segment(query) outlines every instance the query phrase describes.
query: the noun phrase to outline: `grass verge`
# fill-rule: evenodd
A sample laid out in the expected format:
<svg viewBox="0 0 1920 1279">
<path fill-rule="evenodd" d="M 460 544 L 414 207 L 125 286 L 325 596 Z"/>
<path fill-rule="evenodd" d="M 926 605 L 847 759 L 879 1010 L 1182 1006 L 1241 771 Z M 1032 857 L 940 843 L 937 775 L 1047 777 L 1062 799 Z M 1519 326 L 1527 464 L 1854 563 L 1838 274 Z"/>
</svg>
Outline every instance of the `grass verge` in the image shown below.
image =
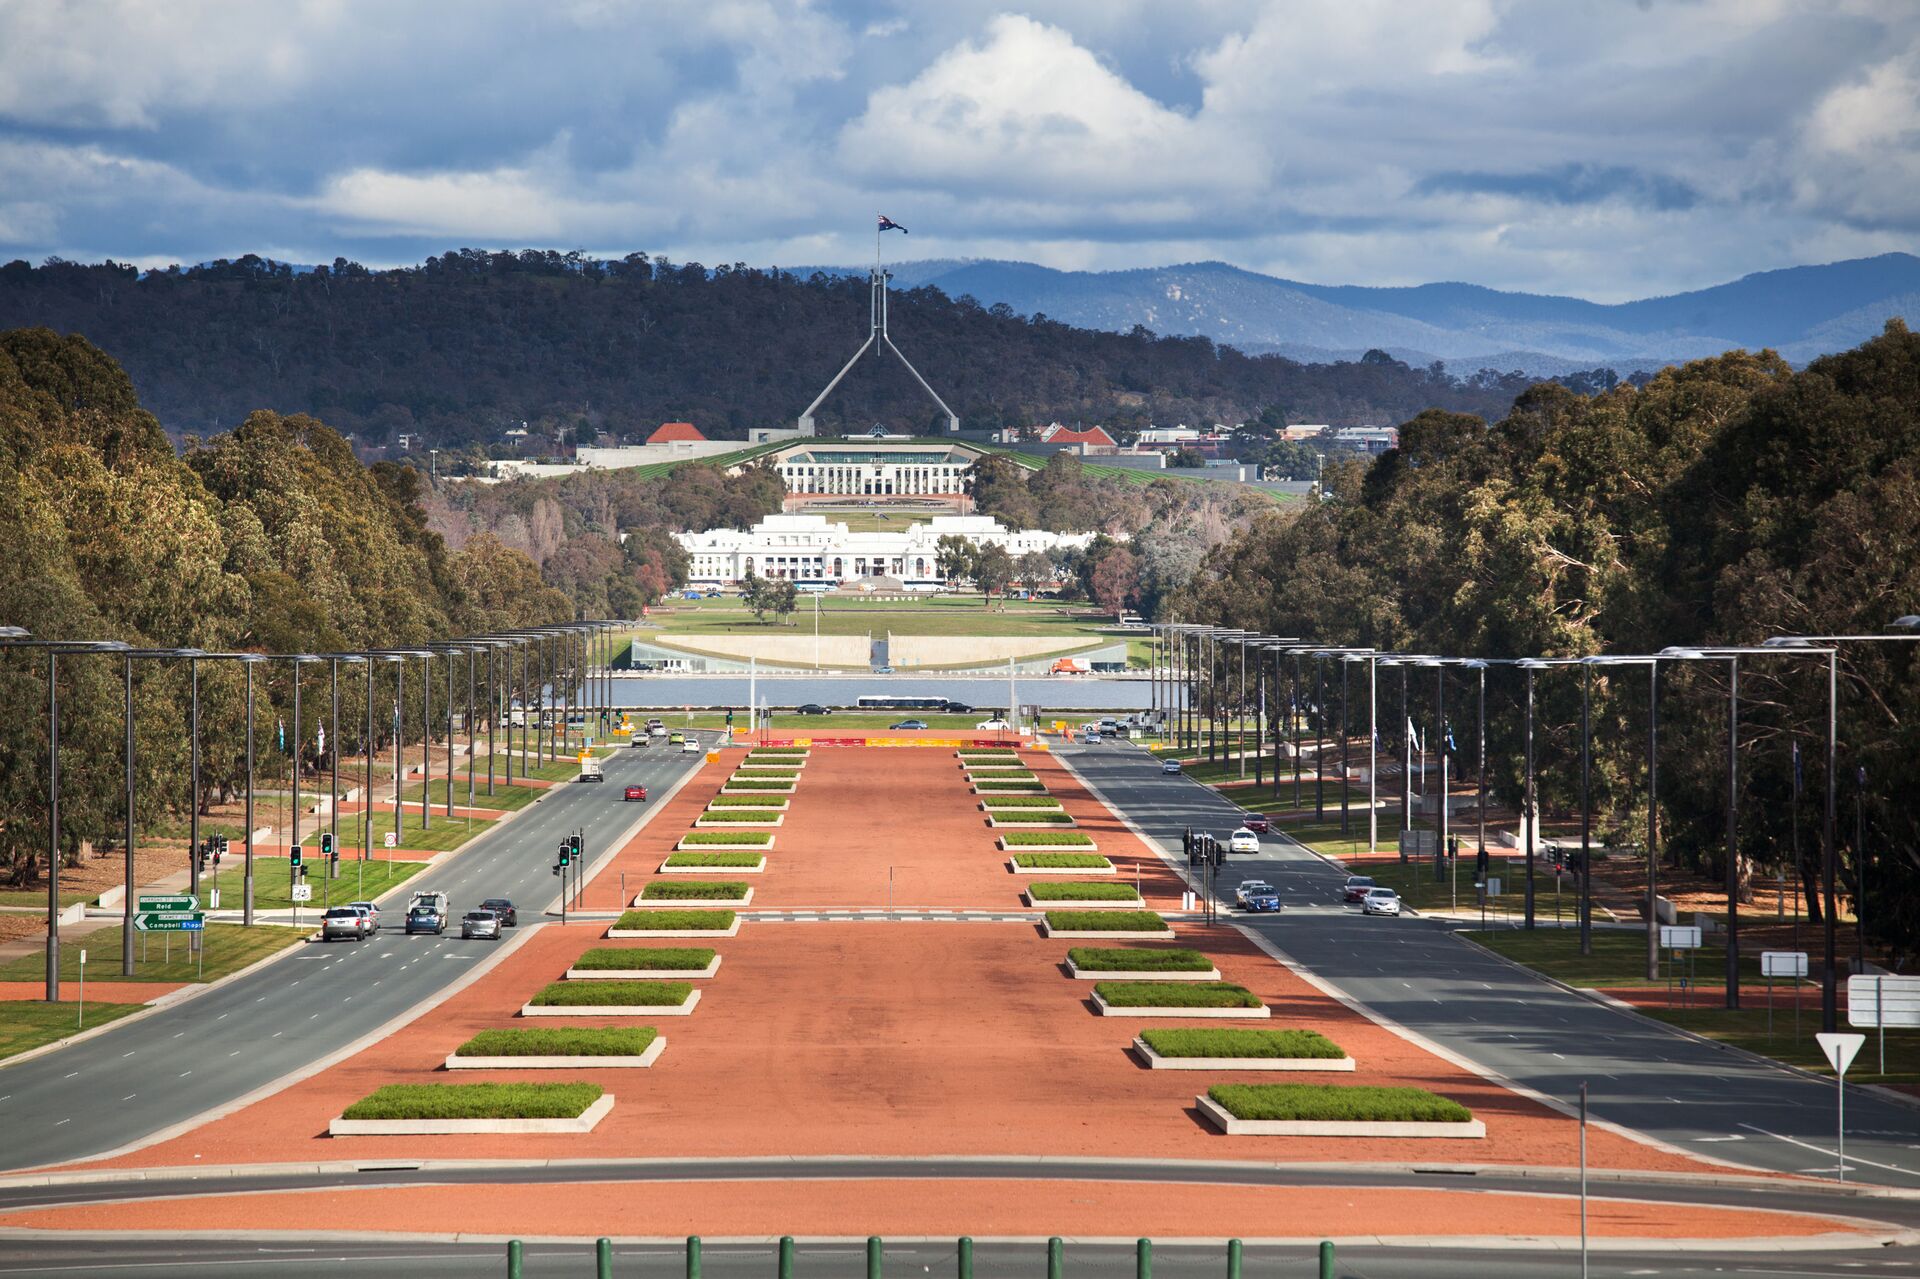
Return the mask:
<svg viewBox="0 0 1920 1279">
<path fill-rule="evenodd" d="M 548 984 L 528 1002 L 536 1007 L 647 1006 L 676 1007 L 686 1003 L 693 989 L 689 982 L 648 980 L 616 981 L 565 981 Z"/>
<path fill-rule="evenodd" d="M 1574 987 L 1593 988 L 1647 985 L 1645 931 L 1594 930 L 1590 955 L 1581 955 L 1577 929 L 1524 930 L 1469 931 L 1463 935 L 1508 958 Z M 1709 944 L 1693 952 L 1693 977 L 1720 988 L 1724 972 L 1724 946 Z M 1763 986 L 1756 956 L 1742 958 L 1742 980 Z M 1784 994 L 1787 983 L 1777 983 Z M 1663 961 L 1670 955 L 1662 951 Z"/>
<path fill-rule="evenodd" d="M 785 802 L 782 797 L 764 797 L 749 795 L 715 795 L 708 800 L 708 811 L 725 808 L 743 808 L 750 809 L 772 802 Z"/>
<path fill-rule="evenodd" d="M 989 814 L 999 823 L 1006 823 L 1051 826 L 1064 826 L 1071 825 L 1074 819 L 1066 813 L 1046 810 L 1025 810 L 1011 811 L 1004 810 Z"/>
<path fill-rule="evenodd" d="M 735 912 L 728 910 L 668 909 L 648 910 L 628 910 L 622 914 L 612 927 L 616 930 L 710 931 L 723 931 L 732 927 L 736 919 Z"/>
<path fill-rule="evenodd" d="M 481 1032 L 455 1050 L 455 1056 L 467 1057 L 610 1056 L 639 1056 L 657 1039 L 658 1031 L 651 1027 L 615 1028 L 582 1028 L 496 1029 Z"/>
<path fill-rule="evenodd" d="M 1177 1008 L 1259 1008 L 1263 1001 L 1242 986 L 1224 982 L 1196 982 L 1105 981 L 1095 983 L 1095 990 L 1108 1005 L 1115 1007 Z"/>
<path fill-rule="evenodd" d="M 1067 953 L 1075 965 L 1081 971 L 1141 971 L 1204 972 L 1213 969 L 1213 962 L 1199 951 L 1183 948 L 1149 947 L 1074 947 Z"/>
<path fill-rule="evenodd" d="M 641 891 L 642 899 L 650 901 L 665 901 L 691 899 L 715 899 L 738 900 L 745 898 L 751 887 L 747 883 L 739 881 L 684 881 L 666 880 L 649 882 Z"/>
<path fill-rule="evenodd" d="M 735 774 L 724 783 L 726 787 L 736 792 L 749 791 L 762 791 L 784 795 L 793 793 L 795 783 L 784 780 L 768 780 Z"/>
<path fill-rule="evenodd" d="M 711 948 L 643 947 L 605 947 L 590 949 L 582 953 L 571 966 L 576 969 L 600 971 L 645 970 L 674 970 L 697 971 L 705 969 L 717 953 Z"/>
<path fill-rule="evenodd" d="M 692 845 L 729 845 L 736 844 L 769 846 L 774 838 L 772 832 L 748 830 L 695 830 L 682 835 L 680 842 Z"/>
<path fill-rule="evenodd" d="M 135 1003 L 108 1003 L 88 1002 L 84 1009 L 84 1021 L 80 1020 L 78 1004 L 69 1000 L 51 1003 L 24 1000 L 0 1002 L 0 1060 L 108 1023 L 140 1010 L 146 1005 Z"/>
<path fill-rule="evenodd" d="M 1422 1089 L 1348 1085 L 1271 1084 L 1226 1084 L 1210 1087 L 1207 1096 L 1236 1118 L 1246 1120 L 1356 1121 L 1364 1122 L 1469 1122 L 1473 1117 L 1466 1107 Z"/>
<path fill-rule="evenodd" d="M 983 794 L 994 792 L 1041 794 L 1046 792 L 1046 785 L 1038 780 L 1013 780 L 974 778 L 973 783 L 976 790 Z"/>
<path fill-rule="evenodd" d="M 1145 932 L 1165 931 L 1169 926 L 1161 915 L 1152 911 L 1126 911 L 1102 909 L 1098 910 L 1054 910 L 1045 912 L 1045 921 L 1053 931 Z"/>
<path fill-rule="evenodd" d="M 744 808 L 728 806 L 716 809 L 711 807 L 704 812 L 699 820 L 754 823 L 776 823 L 784 814 L 779 810 Z"/>
<path fill-rule="evenodd" d="M 119 971 L 120 938 L 116 929 L 85 938 L 61 942 L 60 971 L 63 982 L 77 982 L 80 974 L 79 953 L 82 948 L 89 950 L 88 974 L 96 980 L 180 983 L 201 981 L 200 966 L 184 940 L 189 934 L 136 934 L 134 974 L 124 977 Z M 212 981 L 305 939 L 307 932 L 290 928 L 209 923 L 201 935 L 205 944 L 204 980 Z M 0 981 L 30 981 L 44 979 L 44 953 L 19 957 L 0 965 Z M 162 940 L 171 935 L 171 944 Z"/>
<path fill-rule="evenodd" d="M 758 867 L 763 859 L 763 855 L 749 851 L 733 851 L 729 852 L 680 852 L 672 854 L 666 859 L 666 865 L 671 868 L 697 868 L 720 869 Z"/>
<path fill-rule="evenodd" d="M 473 1119 L 578 1118 L 604 1093 L 599 1085 L 583 1083 L 561 1083 L 551 1084 L 390 1084 L 345 1109 L 342 1118 L 358 1120 L 389 1119 Z"/>
<path fill-rule="evenodd" d="M 1139 1037 L 1159 1056 L 1171 1058 L 1217 1058 L 1338 1060 L 1347 1056 L 1343 1049 L 1319 1033 L 1306 1030 L 1197 1029 L 1167 1028 L 1143 1030 Z"/>
<path fill-rule="evenodd" d="M 1070 901 L 1093 900 L 1139 901 L 1139 893 L 1132 885 L 1109 882 L 1081 881 L 1039 882 L 1028 885 L 1026 890 L 1033 901 Z"/>
<path fill-rule="evenodd" d="M 1022 846 L 1039 845 L 1053 846 L 1058 845 L 1072 845 L 1091 846 L 1094 842 L 1091 836 L 1077 831 L 1028 831 L 1006 830 L 999 836 L 1006 844 L 1009 849 Z"/>
<path fill-rule="evenodd" d="M 1062 800 L 1049 796 L 1017 795 L 1001 795 L 999 796 L 984 796 L 981 802 L 990 813 L 994 810 L 1063 810 Z"/>
<path fill-rule="evenodd" d="M 449 818 L 442 812 L 429 814 L 430 825 L 422 826 L 418 803 L 405 808 L 396 837 L 397 848 L 442 851 L 451 850 L 484 833 L 496 824 L 494 820 L 458 816 Z M 339 838 L 342 845 L 359 849 L 363 836 L 362 814 L 341 814 Z M 372 847 L 377 855 L 383 848 L 385 834 L 396 832 L 392 812 L 389 808 L 372 814 Z M 320 828 L 304 818 L 302 845 L 312 850 L 318 846 Z M 343 853 L 342 861 L 343 871 L 348 865 L 348 856 Z"/>
<path fill-rule="evenodd" d="M 1107 858 L 1097 854 L 1047 852 L 1015 854 L 1012 860 L 1017 866 L 1034 869 L 1105 869 L 1112 867 Z"/>
<path fill-rule="evenodd" d="M 306 856 L 307 884 L 313 889 L 313 899 L 302 906 L 320 910 L 327 905 L 377 896 L 417 874 L 428 864 L 416 861 L 393 861 L 377 857 L 363 861 L 352 854 L 341 857 L 339 878 L 328 879 L 326 861 L 310 851 Z M 291 862 L 285 857 L 259 857 L 254 862 L 255 907 L 262 910 L 283 910 L 291 908 Z M 209 889 L 218 884 L 223 910 L 243 907 L 245 871 L 241 859 L 227 857 L 217 878 L 203 875 L 200 901 L 204 904 L 210 901 Z"/>
<path fill-rule="evenodd" d="M 503 761 L 496 760 L 494 794 L 488 794 L 483 770 L 474 776 L 472 806 L 516 812 L 530 804 L 544 792 L 541 788 L 504 784 Z M 468 785 L 464 772 L 453 782 L 453 801 L 456 807 L 468 805 Z M 448 782 L 437 778 L 432 785 L 430 802 L 443 808 L 446 802 Z M 403 799 L 417 804 L 421 797 L 421 784 L 403 787 Z M 376 804 L 382 797 L 391 802 L 390 786 L 385 795 L 374 794 Z M 343 825 L 349 815 L 342 813 Z"/>
</svg>

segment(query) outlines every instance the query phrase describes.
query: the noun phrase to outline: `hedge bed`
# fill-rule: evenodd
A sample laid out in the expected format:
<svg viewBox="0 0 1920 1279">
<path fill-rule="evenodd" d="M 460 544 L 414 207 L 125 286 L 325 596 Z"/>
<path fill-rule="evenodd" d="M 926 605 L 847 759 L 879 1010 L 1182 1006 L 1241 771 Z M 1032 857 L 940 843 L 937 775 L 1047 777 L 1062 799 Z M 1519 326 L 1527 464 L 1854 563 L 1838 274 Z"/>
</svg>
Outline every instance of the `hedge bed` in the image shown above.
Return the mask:
<svg viewBox="0 0 1920 1279">
<path fill-rule="evenodd" d="M 1068 881 L 1056 883 L 1034 883 L 1026 889 L 1029 898 L 1036 902 L 1045 901 L 1140 901 L 1140 895 L 1132 885 L 1106 882 L 1082 882 Z"/>
<path fill-rule="evenodd" d="M 1019 781 L 1030 781 L 1039 780 L 1036 774 L 1024 768 L 1010 767 L 1004 768 L 992 766 L 979 767 L 968 768 L 968 776 L 976 782 Z"/>
<path fill-rule="evenodd" d="M 1190 983 L 1157 981 L 1100 981 L 1095 986 L 1095 993 L 1110 1006 L 1117 1008 L 1250 1009 L 1263 1007 L 1260 998 L 1239 985 L 1225 982 Z"/>
<path fill-rule="evenodd" d="M 1213 962 L 1200 952 L 1192 949 L 1155 947 L 1074 947 L 1068 951 L 1068 957 L 1078 972 L 1196 972 L 1214 970 Z"/>
<path fill-rule="evenodd" d="M 1062 800 L 1049 796 L 1017 795 L 986 796 L 980 803 L 980 808 L 984 810 L 1009 809 L 1063 809 Z"/>
<path fill-rule="evenodd" d="M 1419 1088 L 1320 1084 L 1224 1084 L 1210 1087 L 1206 1096 L 1237 1119 L 1279 1121 L 1466 1124 L 1473 1119 L 1470 1111 L 1458 1103 Z"/>
<path fill-rule="evenodd" d="M 653 1027 L 607 1028 L 576 1027 L 547 1029 L 495 1029 L 481 1032 L 455 1050 L 455 1057 L 636 1057 L 642 1055 L 659 1035 Z"/>
<path fill-rule="evenodd" d="M 1082 832 L 1045 830 L 1041 831 L 1010 831 L 998 837 L 1001 843 L 1007 849 L 1031 847 L 1057 848 L 1063 846 L 1091 848 L 1096 846 L 1092 837 Z"/>
<path fill-rule="evenodd" d="M 1045 784 L 1038 780 L 1009 780 L 976 778 L 971 781 L 975 794 L 1008 793 L 1044 794 L 1047 790 Z"/>
<path fill-rule="evenodd" d="M 472 1119 L 576 1119 L 603 1096 L 602 1087 L 587 1083 L 503 1083 L 497 1084 L 389 1084 L 348 1107 L 341 1117 L 348 1120 Z"/>
<path fill-rule="evenodd" d="M 756 747 L 749 750 L 745 758 L 750 761 L 783 761 L 804 760 L 810 755 L 810 749 L 803 747 Z"/>
<path fill-rule="evenodd" d="M 730 851 L 726 852 L 675 852 L 662 863 L 662 872 L 683 872 L 700 870 L 729 869 L 750 873 L 763 871 L 766 859 L 763 854 L 753 851 Z"/>
<path fill-rule="evenodd" d="M 1162 916 L 1152 911 L 1105 910 L 1048 910 L 1043 917 L 1047 935 L 1070 938 L 1104 936 L 1123 938 L 1155 939 L 1173 936 L 1173 932 Z"/>
<path fill-rule="evenodd" d="M 691 933 L 711 933 L 731 936 L 737 933 L 740 921 L 733 910 L 663 909 L 627 910 L 613 924 L 606 935 L 610 939 Z"/>
<path fill-rule="evenodd" d="M 574 960 L 571 969 L 576 970 L 617 971 L 682 971 L 693 973 L 707 969 L 718 955 L 714 949 L 699 947 L 620 947 L 588 949 Z"/>
<path fill-rule="evenodd" d="M 1063 812 L 1026 810 L 1002 810 L 988 813 L 989 825 L 996 828 L 1006 826 L 1027 826 L 1070 827 L 1076 824 L 1074 818 Z"/>
<path fill-rule="evenodd" d="M 565 981 L 549 984 L 527 1001 L 531 1007 L 643 1007 L 676 1008 L 687 1004 L 696 992 L 688 981 L 656 980 L 583 982 Z"/>
<path fill-rule="evenodd" d="M 1018 760 L 1018 751 L 1013 748 L 1002 748 L 985 747 L 959 749 L 954 754 L 963 761 L 972 760 Z"/>
<path fill-rule="evenodd" d="M 741 881 L 653 881 L 644 886 L 640 894 L 641 899 L 648 901 L 698 900 L 721 900 L 746 901 L 752 892 L 751 886 Z"/>
<path fill-rule="evenodd" d="M 717 794 L 708 800 L 707 808 L 709 812 L 716 809 L 731 809 L 735 808 L 773 810 L 784 810 L 790 802 L 786 797 L 778 795 L 769 795 L 764 797 L 752 795 L 729 795 Z"/>
<path fill-rule="evenodd" d="M 1062 852 L 1015 853 L 1011 860 L 1016 870 L 1113 870 L 1112 863 L 1105 857 L 1099 854 Z"/>
<path fill-rule="evenodd" d="M 679 845 L 687 847 L 710 846 L 741 846 L 770 847 L 775 839 L 772 832 L 753 830 L 728 830 L 718 831 L 694 830 L 680 836 Z"/>
<path fill-rule="evenodd" d="M 795 782 L 790 780 L 779 780 L 743 778 L 736 774 L 723 783 L 723 793 L 746 794 L 757 792 L 766 792 L 774 794 L 789 795 L 795 791 Z"/>
<path fill-rule="evenodd" d="M 765 765 L 742 764 L 732 776 L 748 780 L 774 780 L 797 781 L 801 774 L 798 769 Z"/>
<path fill-rule="evenodd" d="M 1279 1030 L 1223 1028 L 1158 1028 L 1141 1031 L 1140 1038 L 1162 1058 L 1295 1059 L 1339 1060 L 1347 1058 L 1345 1051 L 1318 1032 L 1296 1029 Z"/>
<path fill-rule="evenodd" d="M 785 814 L 780 810 L 730 806 L 721 808 L 710 808 L 704 811 L 696 821 L 696 825 L 709 825 L 717 823 L 738 824 L 761 824 L 780 825 Z"/>
</svg>

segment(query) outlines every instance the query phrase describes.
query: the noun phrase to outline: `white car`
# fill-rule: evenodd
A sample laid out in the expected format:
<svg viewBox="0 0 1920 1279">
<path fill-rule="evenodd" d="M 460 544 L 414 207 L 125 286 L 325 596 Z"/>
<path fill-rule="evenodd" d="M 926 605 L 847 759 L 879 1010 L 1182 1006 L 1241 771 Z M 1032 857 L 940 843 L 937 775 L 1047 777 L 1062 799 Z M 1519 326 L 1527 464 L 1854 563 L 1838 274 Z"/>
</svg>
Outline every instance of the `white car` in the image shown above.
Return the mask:
<svg viewBox="0 0 1920 1279">
<path fill-rule="evenodd" d="M 1368 889 L 1362 900 L 1363 914 L 1372 915 L 1399 916 L 1401 912 L 1401 902 L 1396 892 L 1390 888 L 1377 886 Z"/>
<path fill-rule="evenodd" d="M 1228 844 L 1228 852 L 1234 854 L 1257 854 L 1260 850 L 1260 842 L 1258 837 L 1252 830 L 1241 826 L 1230 834 Z"/>
<path fill-rule="evenodd" d="M 1012 730 L 1012 725 L 1007 720 L 995 718 L 979 722 L 975 725 L 976 730 L 1003 731 Z"/>
<path fill-rule="evenodd" d="M 690 735 L 684 739 L 681 749 L 683 753 L 702 753 L 703 749 L 697 739 Z"/>
</svg>

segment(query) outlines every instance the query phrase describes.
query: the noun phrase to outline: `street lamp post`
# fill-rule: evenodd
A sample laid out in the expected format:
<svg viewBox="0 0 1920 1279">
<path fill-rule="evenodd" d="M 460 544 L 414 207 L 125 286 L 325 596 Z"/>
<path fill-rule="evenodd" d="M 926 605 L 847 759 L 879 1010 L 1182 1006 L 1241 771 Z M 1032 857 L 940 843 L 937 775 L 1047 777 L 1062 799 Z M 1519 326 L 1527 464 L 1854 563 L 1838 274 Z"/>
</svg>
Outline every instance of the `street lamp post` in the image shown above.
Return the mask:
<svg viewBox="0 0 1920 1279">
<path fill-rule="evenodd" d="M 124 777 L 124 795 L 122 976 L 133 977 L 135 970 L 135 949 L 136 767 L 135 723 L 132 674 L 134 659 L 191 658 L 202 655 L 199 649 L 134 649 L 123 646 L 118 650 L 123 660 Z"/>
</svg>

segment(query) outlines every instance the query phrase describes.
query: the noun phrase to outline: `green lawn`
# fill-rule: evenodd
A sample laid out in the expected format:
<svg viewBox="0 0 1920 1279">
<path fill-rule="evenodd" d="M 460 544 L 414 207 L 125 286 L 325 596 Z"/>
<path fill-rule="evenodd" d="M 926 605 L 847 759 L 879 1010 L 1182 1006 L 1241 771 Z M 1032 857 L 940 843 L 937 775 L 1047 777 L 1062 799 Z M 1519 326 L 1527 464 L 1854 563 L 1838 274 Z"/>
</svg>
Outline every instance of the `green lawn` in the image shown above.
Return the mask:
<svg viewBox="0 0 1920 1279">
<path fill-rule="evenodd" d="M 571 782 L 579 777 L 580 766 L 576 758 L 569 756 L 549 763 L 535 765 L 516 760 L 514 770 L 515 779 L 526 777 L 553 782 Z"/>
<path fill-rule="evenodd" d="M 474 777 L 472 806 L 511 811 L 524 808 L 544 792 L 541 788 L 509 786 L 504 783 L 504 760 L 495 760 L 495 792 L 488 796 L 484 772 Z M 448 784 L 445 779 L 436 778 L 432 785 L 431 798 L 437 812 L 444 812 Z M 468 805 L 468 784 L 463 775 L 454 783 L 453 800 L 456 807 Z M 403 799 L 417 805 L 421 797 L 422 784 L 415 783 L 402 789 Z M 375 803 L 386 800 L 390 811 L 391 789 L 382 794 L 376 794 Z M 342 814 L 343 823 L 348 815 Z"/>
<path fill-rule="evenodd" d="M 1743 1049 L 1829 1077 L 1833 1074 L 1813 1035 L 1820 1028 L 1817 1010 L 1802 1008 L 1797 1040 L 1792 1009 L 1776 1004 L 1769 1036 L 1765 985 L 1743 986 L 1741 1010 L 1697 1007 L 1701 997 L 1695 995 L 1695 1007 L 1646 1009 L 1647 1014 L 1661 1021 Z M 1867 1037 L 1847 1075 L 1848 1083 L 1920 1084 L 1920 1029 L 1891 1030 L 1885 1035 L 1887 1073 L 1880 1074 L 1880 1038 L 1878 1030 L 1864 1030 Z M 1720 993 L 1716 989 L 1710 997 L 1717 1000 Z"/>
<path fill-rule="evenodd" d="M 1644 931 L 1595 930 L 1592 935 L 1592 955 L 1580 955 L 1578 929 L 1468 931 L 1463 935 L 1509 958 L 1575 987 L 1590 988 L 1647 985 Z M 1693 953 L 1693 976 L 1703 985 L 1720 986 L 1724 968 L 1724 947 L 1710 942 Z M 1742 983 L 1755 991 L 1764 991 L 1757 952 L 1742 956 Z"/>
<path fill-rule="evenodd" d="M 1454 885 L 1455 867 L 1444 868 L 1446 878 L 1436 882 L 1432 857 L 1404 863 L 1370 863 L 1353 867 L 1355 872 L 1371 876 L 1379 884 L 1394 889 L 1407 904 L 1418 910 L 1448 910 L 1456 900 Z M 1556 899 L 1553 877 L 1542 859 L 1535 875 L 1535 919 L 1578 921 L 1576 881 L 1570 876 L 1562 876 L 1561 891 Z M 1490 853 L 1490 875 L 1502 880 L 1503 893 L 1488 900 L 1488 918 L 1523 918 L 1525 901 L 1525 874 L 1505 867 L 1504 859 Z M 1478 909 L 1479 896 L 1474 886 L 1476 876 L 1474 862 L 1463 847 L 1457 868 L 1457 909 L 1468 913 Z M 1596 911 L 1596 918 L 1605 918 Z"/>
<path fill-rule="evenodd" d="M 83 938 L 61 942 L 61 972 L 64 994 L 69 982 L 77 982 L 80 974 L 79 951 L 84 948 L 88 953 L 87 974 L 96 980 L 178 983 L 201 980 L 201 969 L 185 940 L 190 934 L 135 934 L 135 972 L 130 978 L 120 974 L 121 940 L 118 929 L 99 930 Z M 305 930 L 260 925 L 250 929 L 240 925 L 209 923 L 202 935 L 205 941 L 204 979 L 210 981 L 244 967 L 268 955 L 305 940 Z M 0 964 L 0 981 L 34 981 L 44 979 L 44 955 L 35 953 Z M 140 959 L 143 937 L 146 959 Z"/>
<path fill-rule="evenodd" d="M 327 904 L 374 897 L 420 872 L 428 863 L 413 861 L 395 861 L 383 859 L 376 848 L 376 856 L 363 862 L 356 854 L 342 854 L 339 878 L 327 880 L 325 860 L 310 850 L 306 856 L 307 883 L 313 888 L 313 900 L 305 905 L 319 910 Z M 291 868 L 288 859 L 262 856 L 255 861 L 255 907 L 262 910 L 288 909 L 292 904 L 290 896 Z M 244 859 L 231 856 L 224 859 L 217 881 L 223 910 L 238 909 L 244 905 Z M 210 900 L 208 892 L 216 883 L 212 876 L 202 876 L 202 906 Z"/>
<path fill-rule="evenodd" d="M 83 1011 L 76 1002 L 64 1001 L 53 1003 L 29 1001 L 7 1001 L 0 1004 L 0 1060 L 110 1022 L 140 1010 L 144 1004 L 86 1002 Z"/>
<path fill-rule="evenodd" d="M 485 832 L 495 824 L 493 820 L 458 816 L 449 818 L 440 809 L 429 814 L 429 823 L 424 826 L 418 802 L 404 808 L 398 835 L 398 847 L 402 849 L 450 850 Z M 376 856 L 384 851 L 384 835 L 395 830 L 394 816 L 390 808 L 372 813 L 372 844 Z M 358 848 L 363 830 L 361 814 L 341 814 L 340 837 L 342 845 Z M 311 827 L 308 820 L 302 820 L 302 845 L 310 849 L 317 848 L 320 834 L 325 827 Z M 348 855 L 343 850 L 342 860 L 345 867 Z"/>
<path fill-rule="evenodd" d="M 1103 638 L 1098 631 L 1111 620 L 1053 602 L 995 601 L 990 608 L 977 596 L 936 596 L 925 599 L 863 603 L 853 600 L 821 598 L 818 631 L 822 635 L 916 635 L 1057 637 L 1063 649 Z M 814 607 L 811 599 L 803 597 L 797 610 L 782 623 L 769 614 L 766 622 L 757 621 L 737 598 L 671 602 L 671 612 L 656 610 L 652 618 L 658 629 L 639 635 L 642 640 L 725 633 L 811 635 L 814 630 Z"/>
<path fill-rule="evenodd" d="M 0 906 L 21 906 L 44 908 L 47 900 L 47 891 L 44 887 L 37 889 L 0 889 Z M 62 907 L 78 902 L 91 900 L 91 894 L 62 890 L 58 895 L 59 903 Z"/>
</svg>

